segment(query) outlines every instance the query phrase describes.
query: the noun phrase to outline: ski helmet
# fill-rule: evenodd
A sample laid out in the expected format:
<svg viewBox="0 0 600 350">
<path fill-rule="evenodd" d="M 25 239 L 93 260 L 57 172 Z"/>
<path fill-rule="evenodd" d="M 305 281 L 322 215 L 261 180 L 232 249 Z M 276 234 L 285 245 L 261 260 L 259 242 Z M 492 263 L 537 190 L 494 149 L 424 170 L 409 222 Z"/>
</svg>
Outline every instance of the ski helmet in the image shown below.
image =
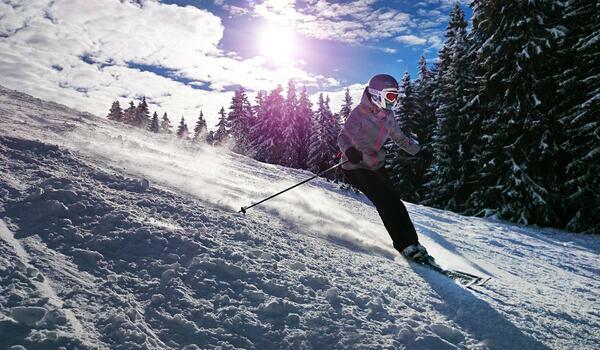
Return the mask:
<svg viewBox="0 0 600 350">
<path fill-rule="evenodd" d="M 372 103 L 383 109 L 391 110 L 395 107 L 398 100 L 399 92 L 399 87 L 396 79 L 389 75 L 385 74 L 377 74 L 370 79 L 368 83 L 368 92 Z"/>
</svg>

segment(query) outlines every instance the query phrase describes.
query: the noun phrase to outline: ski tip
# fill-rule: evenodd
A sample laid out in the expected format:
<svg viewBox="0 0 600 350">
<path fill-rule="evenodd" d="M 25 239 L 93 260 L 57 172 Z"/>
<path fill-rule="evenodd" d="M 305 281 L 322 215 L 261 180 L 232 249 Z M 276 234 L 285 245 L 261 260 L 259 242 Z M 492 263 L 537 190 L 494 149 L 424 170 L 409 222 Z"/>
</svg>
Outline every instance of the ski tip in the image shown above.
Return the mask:
<svg viewBox="0 0 600 350">
<path fill-rule="evenodd" d="M 487 277 L 481 278 L 481 279 L 477 284 L 478 286 L 482 286 L 492 279 L 493 278 L 489 276 Z"/>
<path fill-rule="evenodd" d="M 464 287 L 470 289 L 475 285 L 477 285 L 478 281 L 478 279 L 472 279 L 472 280 L 464 284 Z"/>
<path fill-rule="evenodd" d="M 466 288 L 471 289 L 476 286 L 483 286 L 493 277 L 477 277 L 479 278 L 474 278 L 470 281 L 464 284 L 463 284 Z"/>
</svg>

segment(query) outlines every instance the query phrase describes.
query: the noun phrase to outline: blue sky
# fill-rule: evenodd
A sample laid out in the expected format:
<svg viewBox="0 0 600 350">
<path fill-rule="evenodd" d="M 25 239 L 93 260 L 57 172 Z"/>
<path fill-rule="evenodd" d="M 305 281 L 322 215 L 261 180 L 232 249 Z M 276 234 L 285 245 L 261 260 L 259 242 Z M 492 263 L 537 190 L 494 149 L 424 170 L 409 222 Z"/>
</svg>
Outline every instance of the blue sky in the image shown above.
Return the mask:
<svg viewBox="0 0 600 350">
<path fill-rule="evenodd" d="M 414 77 L 417 73 L 417 62 L 422 54 L 431 62 L 435 59 L 437 52 L 443 41 L 443 35 L 453 1 L 434 0 L 424 1 L 329 1 L 329 3 L 353 8 L 353 3 L 368 4 L 367 8 L 373 12 L 381 11 L 382 13 L 398 11 L 407 15 L 397 22 L 403 29 L 389 30 L 388 35 L 365 39 L 358 37 L 349 41 L 336 39 L 341 37 L 338 31 L 332 31 L 327 39 L 318 39 L 306 32 L 297 34 L 298 45 L 308 47 L 307 53 L 297 57 L 307 62 L 307 69 L 314 73 L 337 78 L 342 84 L 349 85 L 367 81 L 372 75 L 383 72 L 394 75 L 399 78 L 407 71 Z M 163 2 L 185 6 L 193 6 L 207 10 L 222 18 L 225 30 L 219 47 L 226 51 L 238 53 L 242 58 L 249 58 L 262 54 L 258 43 L 261 34 L 260 29 L 268 23 L 268 19 L 252 10 L 255 4 L 266 3 L 259 1 L 223 1 L 169 0 Z M 289 3 L 300 13 L 310 9 L 317 1 L 272 1 L 276 3 Z M 352 21 L 360 20 L 350 15 L 341 15 L 334 18 Z M 470 17 L 471 10 L 463 3 L 463 7 Z M 231 10 L 230 6 L 246 10 L 240 14 L 241 10 Z M 290 26 L 294 27 L 293 20 L 289 20 Z"/>
<path fill-rule="evenodd" d="M 0 84 L 101 115 L 105 114 L 113 100 L 118 99 L 123 103 L 146 96 L 152 110 L 169 112 L 174 119 L 184 115 L 191 124 L 201 109 L 207 117 L 209 125 L 214 125 L 220 106 L 228 106 L 233 91 L 239 84 L 247 88 L 251 96 L 260 89 L 271 89 L 294 78 L 298 85 L 306 85 L 313 98 L 322 91 L 330 95 L 333 109 L 338 109 L 346 87 L 357 100 L 364 83 L 375 73 L 387 73 L 400 78 L 406 70 L 415 78 L 418 59 L 423 54 L 432 63 L 443 41 L 449 12 L 454 2 L 449 0 L 397 1 L 360 0 L 348 1 L 306 0 L 244 0 L 240 1 L 204 0 L 30 0 L 19 6 L 10 1 L 0 0 Z M 469 18 L 471 11 L 463 4 Z"/>
</svg>

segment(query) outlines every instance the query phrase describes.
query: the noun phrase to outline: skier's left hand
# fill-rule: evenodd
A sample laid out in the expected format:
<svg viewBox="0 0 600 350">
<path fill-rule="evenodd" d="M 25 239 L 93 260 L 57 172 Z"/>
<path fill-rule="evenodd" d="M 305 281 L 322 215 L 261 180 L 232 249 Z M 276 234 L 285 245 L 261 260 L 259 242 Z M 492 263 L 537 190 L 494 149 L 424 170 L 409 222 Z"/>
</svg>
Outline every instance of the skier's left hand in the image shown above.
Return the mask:
<svg viewBox="0 0 600 350">
<path fill-rule="evenodd" d="M 353 147 L 348 148 L 345 153 L 347 157 L 351 163 L 356 164 L 360 163 L 363 159 L 363 157 L 362 153 L 352 146 Z"/>
</svg>

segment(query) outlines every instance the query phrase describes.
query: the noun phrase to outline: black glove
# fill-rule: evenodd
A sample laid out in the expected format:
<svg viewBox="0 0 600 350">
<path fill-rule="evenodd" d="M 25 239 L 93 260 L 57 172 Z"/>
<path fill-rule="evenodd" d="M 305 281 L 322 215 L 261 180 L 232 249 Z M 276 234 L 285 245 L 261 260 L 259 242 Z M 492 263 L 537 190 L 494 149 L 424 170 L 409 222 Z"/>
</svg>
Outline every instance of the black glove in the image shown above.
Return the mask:
<svg viewBox="0 0 600 350">
<path fill-rule="evenodd" d="M 359 151 L 354 147 L 351 147 L 347 149 L 345 153 L 350 162 L 354 164 L 358 164 L 359 163 L 363 160 L 363 156 L 361 152 Z"/>
</svg>

